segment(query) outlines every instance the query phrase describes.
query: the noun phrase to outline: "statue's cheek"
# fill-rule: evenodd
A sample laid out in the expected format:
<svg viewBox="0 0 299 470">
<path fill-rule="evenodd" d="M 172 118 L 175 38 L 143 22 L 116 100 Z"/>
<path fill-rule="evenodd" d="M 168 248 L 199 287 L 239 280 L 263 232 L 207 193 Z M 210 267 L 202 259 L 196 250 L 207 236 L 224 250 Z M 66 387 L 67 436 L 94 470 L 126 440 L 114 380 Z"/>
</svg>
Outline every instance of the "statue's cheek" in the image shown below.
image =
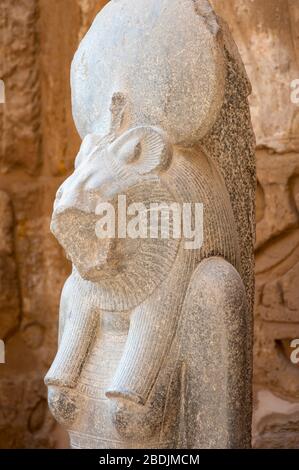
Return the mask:
<svg viewBox="0 0 299 470">
<path fill-rule="evenodd" d="M 69 426 L 73 424 L 78 413 L 79 409 L 77 405 L 76 397 L 72 390 L 65 388 L 56 387 L 50 386 L 48 389 L 48 402 L 50 410 L 55 419 L 62 425 Z"/>
</svg>

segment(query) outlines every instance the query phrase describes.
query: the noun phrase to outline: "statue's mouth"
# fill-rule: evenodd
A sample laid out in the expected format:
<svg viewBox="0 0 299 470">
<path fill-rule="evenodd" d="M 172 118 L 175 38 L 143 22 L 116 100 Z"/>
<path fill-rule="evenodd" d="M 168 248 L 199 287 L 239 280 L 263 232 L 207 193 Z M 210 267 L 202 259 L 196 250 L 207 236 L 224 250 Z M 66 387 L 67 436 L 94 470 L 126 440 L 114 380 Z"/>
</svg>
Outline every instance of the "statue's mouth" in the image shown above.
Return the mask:
<svg viewBox="0 0 299 470">
<path fill-rule="evenodd" d="M 67 209 L 58 213 L 54 211 L 51 223 L 51 231 L 65 251 L 67 256 L 75 266 L 84 279 L 91 281 L 108 278 L 116 271 L 116 263 L 112 256 L 113 245 L 115 243 L 113 239 L 99 239 L 96 235 L 95 229 L 97 218 L 94 214 L 87 213 L 74 209 Z"/>
</svg>

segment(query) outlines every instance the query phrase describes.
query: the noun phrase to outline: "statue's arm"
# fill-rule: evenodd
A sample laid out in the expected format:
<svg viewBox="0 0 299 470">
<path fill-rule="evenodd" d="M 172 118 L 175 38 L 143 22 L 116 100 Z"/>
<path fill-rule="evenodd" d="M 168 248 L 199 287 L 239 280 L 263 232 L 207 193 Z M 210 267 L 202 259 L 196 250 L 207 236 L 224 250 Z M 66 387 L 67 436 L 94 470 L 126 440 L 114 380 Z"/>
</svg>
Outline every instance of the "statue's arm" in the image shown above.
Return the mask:
<svg viewBox="0 0 299 470">
<path fill-rule="evenodd" d="M 99 317 L 97 310 L 92 304 L 90 297 L 84 286 L 84 281 L 81 281 L 79 277 L 72 274 L 65 283 L 62 293 L 61 298 L 59 318 L 59 344 L 58 351 L 50 369 L 45 378 L 46 385 L 74 388 L 76 385 L 94 335 Z"/>
<path fill-rule="evenodd" d="M 251 314 L 248 308 L 245 289 L 240 275 L 230 263 L 219 257 L 202 260 L 194 273 L 187 292 L 183 309 L 183 329 L 182 334 L 183 360 L 186 366 L 186 395 L 184 399 L 185 407 L 183 420 L 194 425 L 186 427 L 185 441 L 181 444 L 190 448 L 241 448 L 250 446 L 251 428 L 251 381 L 252 325 Z"/>
<path fill-rule="evenodd" d="M 186 383 L 181 389 L 187 390 L 186 395 L 177 398 L 182 404 L 180 422 L 193 423 L 193 426 L 181 426 L 187 430 L 179 445 L 188 448 L 246 447 L 250 446 L 251 398 L 251 320 L 244 286 L 240 275 L 230 263 L 218 256 L 201 261 L 193 274 L 182 307 L 182 315 L 177 327 L 176 344 L 181 350 L 177 368 L 184 364 Z M 153 413 L 156 406 L 154 401 L 160 399 L 151 393 L 152 388 L 145 387 L 150 377 L 152 383 L 156 383 L 158 375 L 148 374 L 148 370 L 161 372 L 161 364 L 168 358 L 164 355 L 154 353 L 149 357 L 142 354 L 142 349 L 137 346 L 142 345 L 146 354 L 150 325 L 156 332 L 156 339 L 161 345 L 171 324 L 160 315 L 153 318 L 156 312 L 151 312 L 151 321 L 147 323 L 147 328 L 137 328 L 134 332 L 131 349 L 139 352 L 137 361 L 129 360 L 133 355 L 125 357 L 112 388 L 107 392 L 107 396 L 118 403 L 114 417 L 114 423 L 120 423 L 119 429 L 125 434 L 130 427 L 129 414 L 133 423 L 138 414 L 151 421 L 160 419 Z M 142 420 L 140 427 L 135 426 L 137 434 L 142 432 Z M 154 344 L 149 344 L 149 351 L 156 351 Z M 143 311 L 137 311 L 138 318 L 142 319 Z M 176 355 L 175 350 L 168 349 L 168 354 Z M 144 392 L 144 396 L 139 393 L 140 388 Z M 157 370 L 153 367 L 157 363 Z"/>
</svg>

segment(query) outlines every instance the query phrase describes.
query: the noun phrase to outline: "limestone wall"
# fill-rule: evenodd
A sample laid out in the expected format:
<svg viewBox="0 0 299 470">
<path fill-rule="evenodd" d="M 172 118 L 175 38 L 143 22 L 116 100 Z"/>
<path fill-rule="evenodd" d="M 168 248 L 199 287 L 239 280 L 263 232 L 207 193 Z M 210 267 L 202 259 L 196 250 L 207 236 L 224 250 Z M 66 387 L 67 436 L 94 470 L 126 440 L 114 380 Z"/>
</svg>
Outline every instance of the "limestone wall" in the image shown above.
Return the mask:
<svg viewBox="0 0 299 470">
<path fill-rule="evenodd" d="M 54 195 L 58 186 L 71 169 L 79 143 L 72 120 L 70 106 L 69 73 L 70 61 L 78 43 L 96 13 L 106 1 L 96 0 L 2 0 L 0 7 L 0 77 L 6 84 L 6 105 L 0 104 L 0 336 L 6 343 L 6 365 L 0 365 L 0 448 L 30 447 L 62 447 L 67 445 L 66 436 L 48 414 L 43 376 L 55 354 L 57 315 L 60 290 L 69 268 L 62 251 L 49 232 L 49 222 Z M 259 446 L 299 447 L 299 368 L 290 362 L 290 339 L 299 338 L 299 157 L 299 107 L 290 101 L 290 82 L 299 77 L 299 5 L 297 0 L 213 0 L 214 7 L 228 22 L 241 53 L 253 86 L 251 105 L 254 126 L 257 137 L 257 160 L 258 164 L 256 273 L 255 380 L 256 409 L 254 420 L 254 445 Z"/>
<path fill-rule="evenodd" d="M 299 106 L 291 102 L 291 82 L 299 77 L 299 4 L 297 0 L 213 0 L 214 7 L 228 22 L 239 48 L 253 87 L 253 92 L 250 100 L 253 123 L 257 139 L 257 171 L 258 175 L 257 204 L 256 281 L 255 344 L 255 368 L 254 375 L 256 402 L 254 422 L 254 446 L 299 447 L 299 366 L 290 361 L 291 352 L 290 343 L 292 339 L 299 338 L 299 226 L 298 222 L 299 200 Z"/>
<path fill-rule="evenodd" d="M 5 82 L 6 104 L 0 104 L 0 268 L 0 338 L 4 339 L 6 347 L 6 365 L 0 365 L 0 448 L 27 447 L 31 448 L 65 446 L 66 440 L 65 435 L 55 424 L 48 411 L 43 377 L 50 365 L 56 349 L 57 315 L 61 287 L 69 271 L 69 267 L 59 246 L 49 232 L 49 224 L 52 204 L 56 190 L 71 169 L 79 142 L 72 120 L 70 105 L 69 70 L 71 59 L 80 38 L 104 2 L 93 0 L 0 0 L 0 78 Z"/>
</svg>

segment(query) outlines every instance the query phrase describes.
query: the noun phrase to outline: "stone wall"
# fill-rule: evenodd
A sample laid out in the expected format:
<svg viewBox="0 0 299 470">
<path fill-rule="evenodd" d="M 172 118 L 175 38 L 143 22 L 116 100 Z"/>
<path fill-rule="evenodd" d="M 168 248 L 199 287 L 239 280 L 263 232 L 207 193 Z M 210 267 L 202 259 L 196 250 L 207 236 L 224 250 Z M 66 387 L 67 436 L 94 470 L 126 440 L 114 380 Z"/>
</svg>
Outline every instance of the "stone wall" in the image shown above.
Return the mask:
<svg viewBox="0 0 299 470">
<path fill-rule="evenodd" d="M 257 172 L 258 176 L 257 201 L 256 283 L 255 340 L 255 358 L 254 377 L 256 406 L 254 420 L 254 445 L 258 447 L 299 447 L 299 367 L 290 361 L 291 352 L 290 343 L 292 339 L 299 338 L 299 132 L 299 107 L 291 102 L 291 82 L 299 77 L 299 4 L 297 0 L 213 0 L 214 6 L 229 24 L 240 51 L 252 84 L 253 92 L 250 100 L 253 123 L 257 139 Z"/>
<path fill-rule="evenodd" d="M 70 268 L 61 249 L 49 232 L 49 224 L 54 195 L 58 187 L 70 171 L 79 145 L 79 140 L 73 124 L 70 105 L 69 68 L 72 56 L 82 35 L 104 2 L 91 0 L 1 0 L 0 11 L 0 28 L 1 48 L 0 77 L 5 82 L 6 104 L 0 104 L 0 133 L 1 137 L 0 162 L 0 338 L 4 339 L 6 347 L 6 365 L 0 365 L 0 448 L 32 448 L 66 446 L 67 442 L 64 434 L 55 423 L 48 411 L 43 377 L 50 365 L 57 346 L 57 315 L 61 288 Z"/>
<path fill-rule="evenodd" d="M 0 7 L 0 78 L 4 80 L 6 89 L 6 105 L 0 104 L 0 136 L 0 336 L 6 343 L 6 365 L 0 365 L 0 448 L 64 447 L 68 444 L 65 434 L 55 423 L 48 413 L 43 377 L 56 351 L 57 317 L 60 289 L 70 269 L 62 251 L 49 232 L 49 222 L 54 195 L 58 186 L 71 170 L 79 142 L 71 117 L 69 79 L 70 62 L 78 42 L 105 1 L 92 0 L 2 0 Z M 254 126 L 257 137 L 257 160 L 258 164 L 256 274 L 255 369 L 254 375 L 256 407 L 254 419 L 254 446 L 299 447 L 299 368 L 290 361 L 290 339 L 299 338 L 299 230 L 298 218 L 299 204 L 299 107 L 290 102 L 290 82 L 299 77 L 299 5 L 297 0 L 213 0 L 214 7 L 228 22 L 241 53 L 253 86 L 253 93 L 250 99 Z"/>
</svg>

